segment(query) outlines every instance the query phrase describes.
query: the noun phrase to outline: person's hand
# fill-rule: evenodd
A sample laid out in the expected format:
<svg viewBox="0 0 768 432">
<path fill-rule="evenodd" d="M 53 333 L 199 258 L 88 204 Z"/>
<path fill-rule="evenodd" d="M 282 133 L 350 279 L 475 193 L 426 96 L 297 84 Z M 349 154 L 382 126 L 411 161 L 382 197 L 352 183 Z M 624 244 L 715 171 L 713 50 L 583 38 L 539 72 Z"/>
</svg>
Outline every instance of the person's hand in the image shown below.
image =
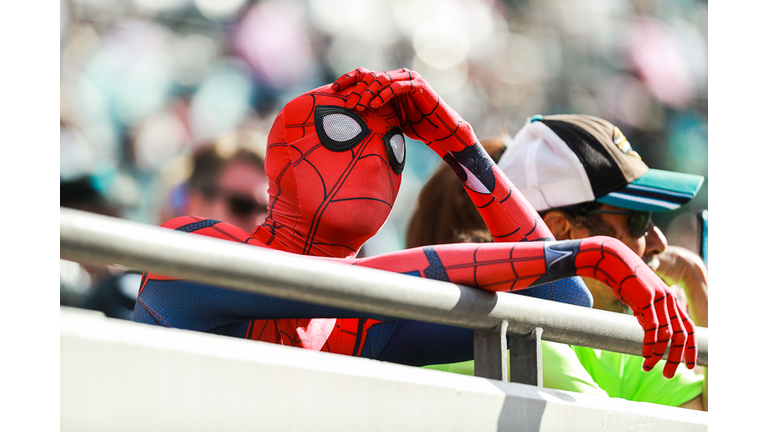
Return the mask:
<svg viewBox="0 0 768 432">
<path fill-rule="evenodd" d="M 449 105 L 445 103 L 422 77 L 416 72 L 403 68 L 398 70 L 383 72 L 376 72 L 361 67 L 342 76 L 333 83 L 332 90 L 337 91 L 355 85 L 354 90 L 348 95 L 345 108 L 361 110 L 368 109 L 376 109 L 390 102 L 398 113 L 401 126 L 405 134 L 411 138 L 419 140 L 425 143 L 442 157 L 448 152 L 457 153 L 478 143 L 471 125 L 462 119 Z"/>
<path fill-rule="evenodd" d="M 706 327 L 708 326 L 708 276 L 706 266 L 701 258 L 695 253 L 682 247 L 674 246 L 668 246 L 663 253 L 655 256 L 648 264 L 664 282 L 671 286 L 679 286 L 684 291 L 689 312 L 696 325 Z"/>
<path fill-rule="evenodd" d="M 702 259 L 698 255 L 691 251 L 682 247 L 674 246 L 668 246 L 663 253 L 655 256 L 648 264 L 668 285 L 678 284 L 683 287 L 699 280 L 702 273 L 702 269 L 707 269 Z"/>
<path fill-rule="evenodd" d="M 669 345 L 669 352 L 663 373 L 665 377 L 670 378 L 674 375 L 678 365 L 684 359 L 687 367 L 691 369 L 695 367 L 697 352 L 694 324 L 667 286 L 640 257 L 620 241 L 611 237 L 589 237 L 581 240 L 575 260 L 578 275 L 595 279 L 608 285 L 619 299 L 630 307 L 645 332 L 642 354 L 645 359 L 643 368 L 647 371 L 653 368 L 661 359 Z"/>
</svg>

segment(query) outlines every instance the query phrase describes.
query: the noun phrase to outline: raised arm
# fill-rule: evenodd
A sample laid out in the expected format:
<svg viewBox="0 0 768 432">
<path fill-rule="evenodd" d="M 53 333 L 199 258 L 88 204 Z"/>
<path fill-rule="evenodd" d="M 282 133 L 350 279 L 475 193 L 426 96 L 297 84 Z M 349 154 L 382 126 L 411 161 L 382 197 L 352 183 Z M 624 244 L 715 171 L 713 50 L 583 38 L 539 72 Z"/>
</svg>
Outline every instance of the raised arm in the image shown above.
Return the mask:
<svg viewBox="0 0 768 432">
<path fill-rule="evenodd" d="M 533 208 L 496 165 L 479 142 L 470 124 L 465 121 L 447 104 L 442 100 L 418 73 L 404 68 L 395 71 L 376 72 L 360 68 L 341 76 L 334 84 L 334 91 L 355 86 L 346 103 L 346 108 L 362 110 L 369 108 L 376 109 L 389 102 L 394 106 L 405 134 L 411 138 L 424 142 L 454 169 L 487 225 L 495 241 L 514 241 L 553 240 L 551 233 Z"/>
</svg>

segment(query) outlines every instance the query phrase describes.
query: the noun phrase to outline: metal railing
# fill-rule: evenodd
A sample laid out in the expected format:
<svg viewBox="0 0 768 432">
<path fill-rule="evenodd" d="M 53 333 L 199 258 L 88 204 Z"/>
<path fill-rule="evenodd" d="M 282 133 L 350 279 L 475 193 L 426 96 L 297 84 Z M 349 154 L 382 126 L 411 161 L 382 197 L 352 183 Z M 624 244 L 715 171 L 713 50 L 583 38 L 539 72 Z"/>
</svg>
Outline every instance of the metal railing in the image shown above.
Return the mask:
<svg viewBox="0 0 768 432">
<path fill-rule="evenodd" d="M 60 208 L 60 256 L 65 259 L 96 264 L 115 264 L 267 295 L 387 316 L 475 329 L 475 375 L 542 386 L 540 340 L 556 342 L 638 355 L 642 352 L 643 332 L 635 317 L 506 293 L 495 293 L 454 284 L 333 262 L 164 229 L 157 227 L 65 208 Z M 708 366 L 708 333 L 706 328 L 696 327 L 699 350 L 698 365 Z M 506 334 L 510 336 L 511 369 L 508 374 Z"/>
</svg>

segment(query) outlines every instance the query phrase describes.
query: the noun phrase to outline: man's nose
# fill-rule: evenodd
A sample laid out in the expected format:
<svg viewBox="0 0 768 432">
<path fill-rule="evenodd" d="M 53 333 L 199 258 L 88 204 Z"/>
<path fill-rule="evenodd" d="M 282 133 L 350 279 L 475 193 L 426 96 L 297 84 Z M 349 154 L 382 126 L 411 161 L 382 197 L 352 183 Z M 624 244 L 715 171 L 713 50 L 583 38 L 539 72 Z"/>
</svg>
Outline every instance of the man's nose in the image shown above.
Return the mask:
<svg viewBox="0 0 768 432">
<path fill-rule="evenodd" d="M 647 262 L 657 255 L 661 254 L 667 248 L 668 244 L 666 237 L 660 229 L 652 223 L 645 238 L 646 242 L 646 247 L 643 258 Z"/>
</svg>

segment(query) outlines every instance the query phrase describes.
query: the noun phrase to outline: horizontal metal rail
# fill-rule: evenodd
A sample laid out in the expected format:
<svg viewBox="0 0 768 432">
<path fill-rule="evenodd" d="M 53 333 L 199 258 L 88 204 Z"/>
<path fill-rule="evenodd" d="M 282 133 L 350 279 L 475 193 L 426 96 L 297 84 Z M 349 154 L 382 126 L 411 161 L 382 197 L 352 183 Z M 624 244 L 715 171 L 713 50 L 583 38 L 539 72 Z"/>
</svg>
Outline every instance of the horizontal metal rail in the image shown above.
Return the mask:
<svg viewBox="0 0 768 432">
<path fill-rule="evenodd" d="M 96 264 L 115 264 L 267 295 L 387 316 L 431 322 L 491 332 L 506 327 L 507 334 L 517 337 L 527 337 L 539 333 L 542 340 L 607 350 L 627 354 L 642 355 L 643 332 L 635 317 L 506 293 L 495 293 L 464 286 L 281 252 L 200 236 L 187 234 L 144 224 L 69 209 L 60 208 L 60 256 L 65 259 Z M 708 333 L 706 328 L 696 327 L 699 350 L 698 365 L 708 366 Z"/>
</svg>

